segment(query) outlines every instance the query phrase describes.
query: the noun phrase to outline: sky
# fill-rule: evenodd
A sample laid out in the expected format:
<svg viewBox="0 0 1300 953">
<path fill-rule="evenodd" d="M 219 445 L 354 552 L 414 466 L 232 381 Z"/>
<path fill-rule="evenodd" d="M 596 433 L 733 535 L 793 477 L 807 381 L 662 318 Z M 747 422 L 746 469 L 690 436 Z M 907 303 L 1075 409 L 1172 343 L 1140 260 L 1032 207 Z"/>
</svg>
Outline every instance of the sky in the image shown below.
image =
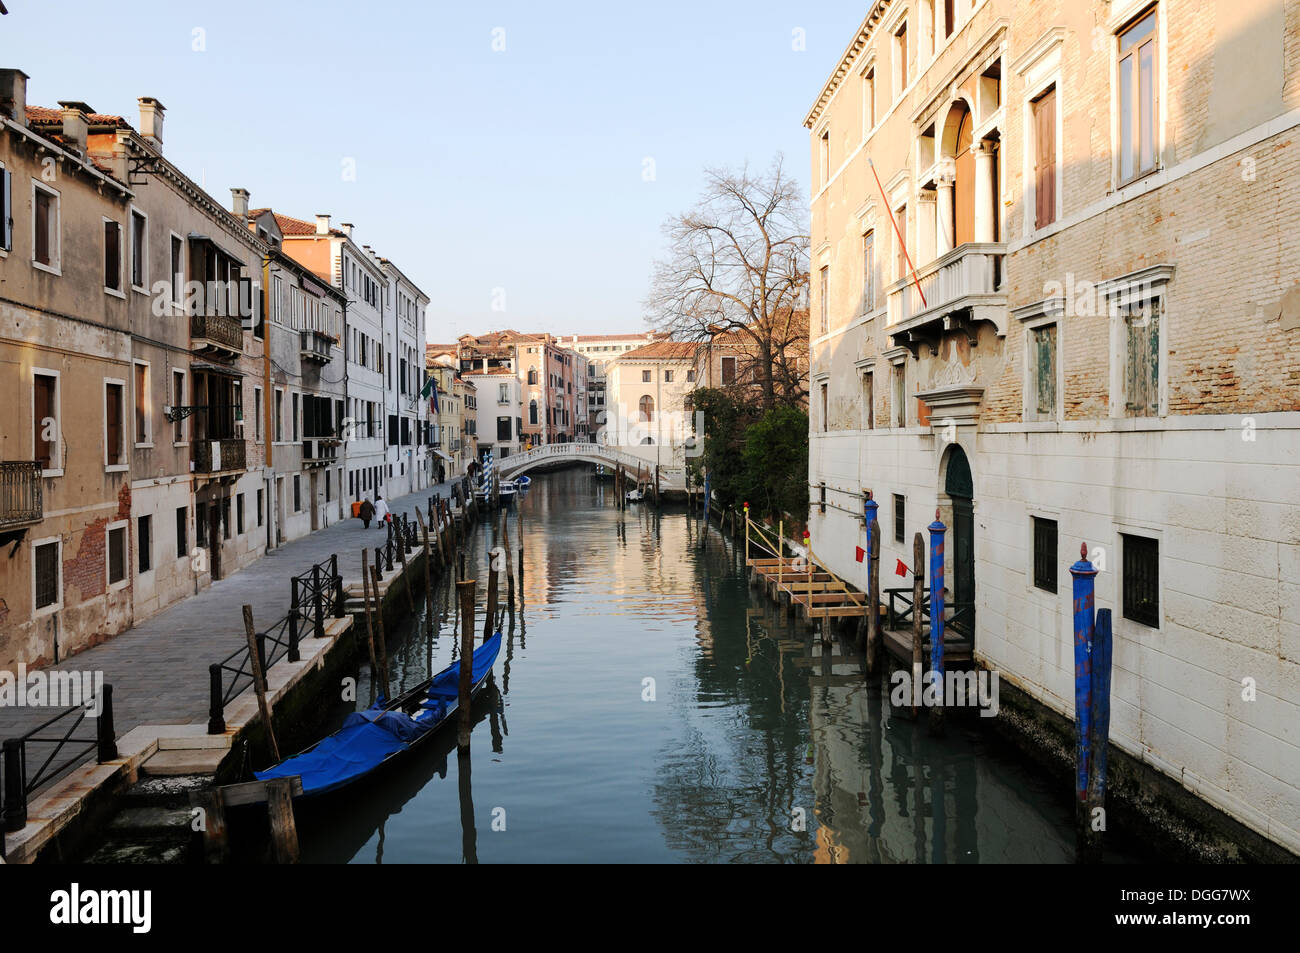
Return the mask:
<svg viewBox="0 0 1300 953">
<path fill-rule="evenodd" d="M 560 334 L 636 332 L 647 328 L 644 304 L 655 259 L 666 255 L 662 224 L 699 200 L 708 167 L 767 167 L 779 156 L 807 192 L 810 147 L 802 121 L 866 12 L 864 4 L 830 0 L 813 4 L 751 0 L 640 3 L 402 2 L 133 0 L 127 5 L 77 0 L 4 0 L 10 15 L 0 18 L 0 64 L 29 74 L 28 103 L 54 107 L 59 100 L 77 100 L 138 125 L 137 97 L 154 96 L 165 105 L 164 153 L 227 207 L 232 186 L 250 189 L 251 204 L 309 220 L 321 212 L 354 225 L 354 238 L 392 260 L 428 295 L 428 338 L 435 343 L 506 327 Z"/>
</svg>

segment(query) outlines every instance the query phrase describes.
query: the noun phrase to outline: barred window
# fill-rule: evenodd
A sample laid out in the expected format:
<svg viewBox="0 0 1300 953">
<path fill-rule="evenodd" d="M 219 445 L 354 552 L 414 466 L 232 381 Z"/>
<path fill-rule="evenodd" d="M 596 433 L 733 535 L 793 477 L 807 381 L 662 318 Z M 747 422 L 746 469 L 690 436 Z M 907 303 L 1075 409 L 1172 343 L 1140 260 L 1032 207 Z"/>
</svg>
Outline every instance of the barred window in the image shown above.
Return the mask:
<svg viewBox="0 0 1300 953">
<path fill-rule="evenodd" d="M 897 494 L 893 494 L 894 526 L 894 537 L 896 542 L 902 543 L 905 539 L 905 499 L 903 495 Z"/>
<path fill-rule="evenodd" d="M 126 526 L 109 529 L 107 542 L 108 556 L 108 581 L 110 585 L 122 582 L 125 578 L 126 556 Z"/>
<path fill-rule="evenodd" d="M 1033 517 L 1033 560 L 1034 586 L 1055 594 L 1058 590 L 1058 525 L 1056 520 Z"/>
<path fill-rule="evenodd" d="M 36 608 L 40 609 L 57 604 L 59 596 L 59 543 L 55 541 L 36 546 L 34 556 Z"/>
<path fill-rule="evenodd" d="M 1159 593 L 1159 543 L 1156 539 L 1122 533 L 1123 551 L 1123 614 L 1126 618 L 1151 627 L 1158 627 L 1160 622 Z"/>
</svg>

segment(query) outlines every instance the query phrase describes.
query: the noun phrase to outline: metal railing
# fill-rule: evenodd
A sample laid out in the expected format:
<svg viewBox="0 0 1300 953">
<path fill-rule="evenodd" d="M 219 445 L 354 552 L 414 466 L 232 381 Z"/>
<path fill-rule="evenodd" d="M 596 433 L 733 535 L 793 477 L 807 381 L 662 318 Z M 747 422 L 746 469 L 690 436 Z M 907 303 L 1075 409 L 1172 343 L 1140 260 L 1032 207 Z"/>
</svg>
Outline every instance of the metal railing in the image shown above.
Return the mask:
<svg viewBox="0 0 1300 953">
<path fill-rule="evenodd" d="M 327 363 L 332 359 L 333 338 L 324 333 L 313 330 L 301 330 L 300 335 L 300 358 Z"/>
<path fill-rule="evenodd" d="M 191 317 L 191 338 L 196 341 L 206 340 L 238 352 L 243 350 L 243 326 L 240 318 L 214 314 L 196 314 Z"/>
<path fill-rule="evenodd" d="M 194 443 L 193 458 L 196 472 L 209 473 L 246 468 L 246 442 L 242 439 L 223 439 L 221 440 L 199 440 Z"/>
<path fill-rule="evenodd" d="M 41 468 L 38 461 L 0 461 L 0 529 L 40 521 L 43 517 L 43 506 Z"/>
<path fill-rule="evenodd" d="M 84 699 L 83 703 L 65 708 L 23 735 L 3 740 L 3 796 L 0 808 L 4 831 L 14 832 L 26 825 L 28 799 L 37 790 L 51 783 L 84 761 L 92 752 L 96 752 L 99 764 L 118 758 L 113 720 L 112 685 L 102 685 L 97 701 L 99 710 L 93 737 L 77 734 L 96 698 Z M 45 753 L 44 759 L 34 773 L 28 770 L 28 755 L 34 753 L 37 757 Z"/>
<path fill-rule="evenodd" d="M 264 631 L 255 632 L 254 641 L 263 673 L 282 658 L 294 663 L 300 660 L 300 629 L 304 620 L 311 625 L 316 637 L 324 637 L 325 619 L 330 616 L 342 617 L 344 613 L 344 597 L 342 579 L 337 567 L 337 554 L 291 580 L 291 606 L 288 613 Z M 209 735 L 225 732 L 224 707 L 253 683 L 253 668 L 249 645 L 245 644 L 220 661 L 209 665 Z"/>
</svg>

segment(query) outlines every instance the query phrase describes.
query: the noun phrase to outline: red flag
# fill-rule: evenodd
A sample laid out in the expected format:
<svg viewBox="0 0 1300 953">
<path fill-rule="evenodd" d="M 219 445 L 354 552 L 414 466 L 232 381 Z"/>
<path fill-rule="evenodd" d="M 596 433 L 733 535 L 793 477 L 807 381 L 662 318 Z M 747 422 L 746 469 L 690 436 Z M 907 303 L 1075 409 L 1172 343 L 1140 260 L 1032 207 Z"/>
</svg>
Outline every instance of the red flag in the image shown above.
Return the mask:
<svg viewBox="0 0 1300 953">
<path fill-rule="evenodd" d="M 856 561 L 860 563 L 864 561 L 865 551 L 861 546 L 856 546 Z"/>
<path fill-rule="evenodd" d="M 908 570 L 904 562 L 898 558 L 896 568 L 896 575 L 905 577 L 908 573 Z"/>
</svg>

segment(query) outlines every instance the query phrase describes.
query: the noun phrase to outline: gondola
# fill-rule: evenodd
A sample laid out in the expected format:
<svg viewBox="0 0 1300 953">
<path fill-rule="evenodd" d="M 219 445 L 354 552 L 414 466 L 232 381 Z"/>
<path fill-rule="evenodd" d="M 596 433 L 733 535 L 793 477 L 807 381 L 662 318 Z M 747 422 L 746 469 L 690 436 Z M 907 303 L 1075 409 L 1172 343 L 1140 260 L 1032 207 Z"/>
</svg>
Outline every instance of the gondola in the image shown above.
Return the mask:
<svg viewBox="0 0 1300 953">
<path fill-rule="evenodd" d="M 524 490 L 528 488 L 531 484 L 531 478 L 526 475 L 524 475 L 517 478 L 516 482 L 519 489 Z"/>
<path fill-rule="evenodd" d="M 297 776 L 301 778 L 302 797 L 321 795 L 345 786 L 370 774 L 388 762 L 405 754 L 438 732 L 458 711 L 459 659 L 428 680 L 403 693 L 390 702 L 381 700 L 368 709 L 349 714 L 340 729 L 302 752 L 254 774 L 259 781 Z M 491 672 L 499 651 L 502 637 L 499 631 L 473 651 L 471 698 L 478 693 Z"/>
</svg>

